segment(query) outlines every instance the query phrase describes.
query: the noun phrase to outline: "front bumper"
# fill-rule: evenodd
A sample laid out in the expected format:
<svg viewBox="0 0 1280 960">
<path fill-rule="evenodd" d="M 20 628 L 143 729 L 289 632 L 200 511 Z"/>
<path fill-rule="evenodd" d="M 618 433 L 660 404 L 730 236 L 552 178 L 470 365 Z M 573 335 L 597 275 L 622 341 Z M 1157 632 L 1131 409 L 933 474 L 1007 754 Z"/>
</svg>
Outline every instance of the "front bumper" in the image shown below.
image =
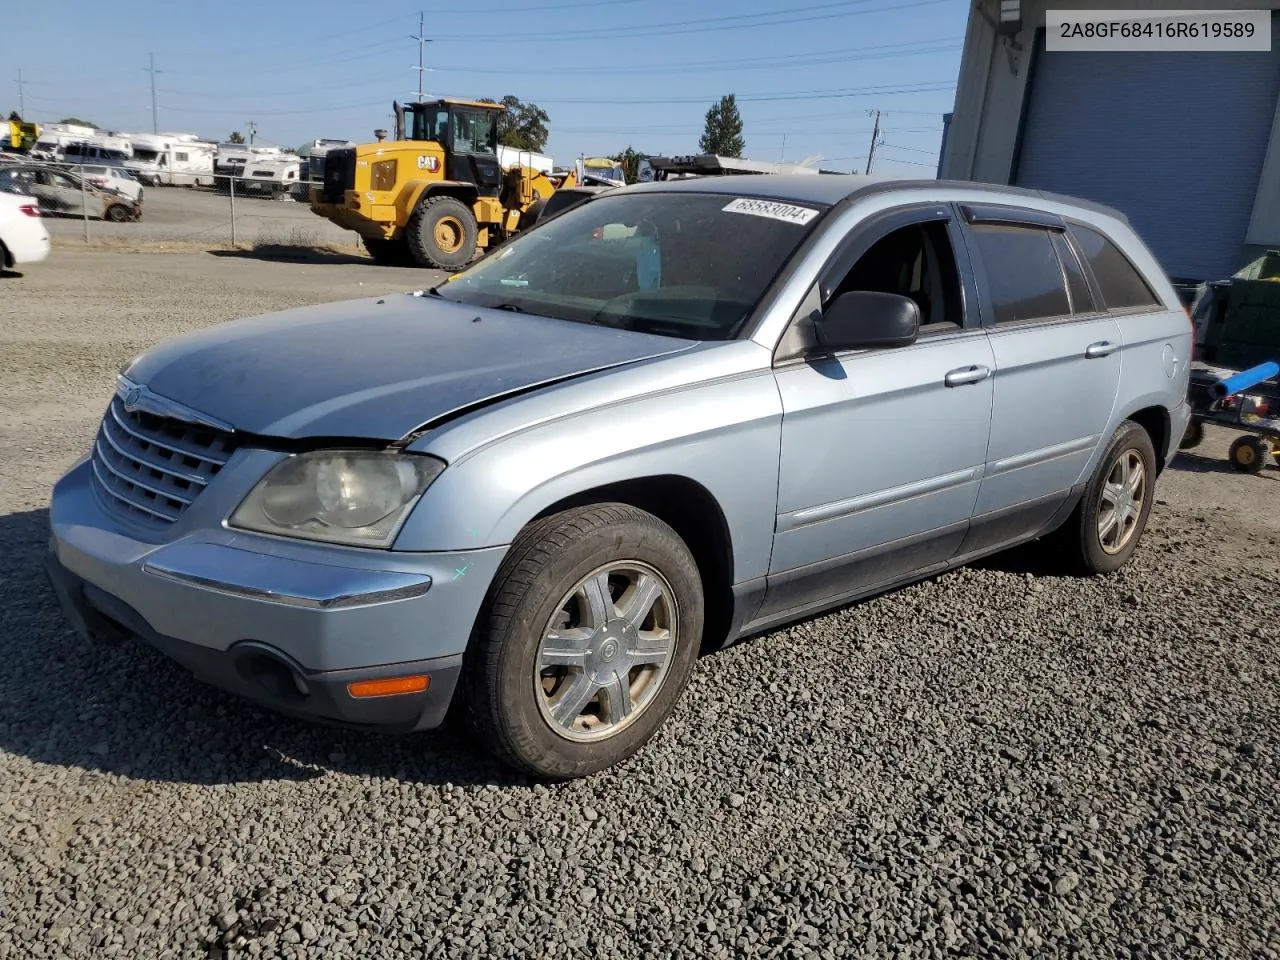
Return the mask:
<svg viewBox="0 0 1280 960">
<path fill-rule="evenodd" d="M 450 553 L 410 553 L 338 547 L 243 533 L 212 524 L 182 523 L 168 542 L 148 542 L 119 521 L 100 503 L 91 483 L 89 463 L 78 464 L 55 487 L 50 510 L 52 533 L 47 569 L 68 619 L 82 634 L 101 642 L 138 637 L 189 669 L 198 679 L 291 715 L 346 725 L 400 731 L 427 729 L 439 725 L 450 704 L 473 623 L 506 548 Z M 425 692 L 358 699 L 347 690 L 347 683 L 422 674 L 431 677 Z"/>
</svg>

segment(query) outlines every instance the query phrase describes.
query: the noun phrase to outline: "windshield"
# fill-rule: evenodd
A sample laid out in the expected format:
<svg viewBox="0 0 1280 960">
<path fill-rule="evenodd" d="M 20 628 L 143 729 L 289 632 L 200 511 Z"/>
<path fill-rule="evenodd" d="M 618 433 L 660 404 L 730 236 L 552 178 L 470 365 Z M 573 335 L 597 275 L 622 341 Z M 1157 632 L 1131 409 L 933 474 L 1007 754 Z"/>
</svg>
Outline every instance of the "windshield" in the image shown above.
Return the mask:
<svg viewBox="0 0 1280 960">
<path fill-rule="evenodd" d="M 436 289 L 442 297 L 455 301 L 696 340 L 726 340 L 737 336 L 761 297 L 812 228 L 821 212 L 819 207 L 713 194 L 675 193 L 608 193 L 554 217 Z"/>
<path fill-rule="evenodd" d="M 455 110 L 453 114 L 453 151 L 463 153 L 496 153 L 496 112 L 484 110 Z"/>
</svg>

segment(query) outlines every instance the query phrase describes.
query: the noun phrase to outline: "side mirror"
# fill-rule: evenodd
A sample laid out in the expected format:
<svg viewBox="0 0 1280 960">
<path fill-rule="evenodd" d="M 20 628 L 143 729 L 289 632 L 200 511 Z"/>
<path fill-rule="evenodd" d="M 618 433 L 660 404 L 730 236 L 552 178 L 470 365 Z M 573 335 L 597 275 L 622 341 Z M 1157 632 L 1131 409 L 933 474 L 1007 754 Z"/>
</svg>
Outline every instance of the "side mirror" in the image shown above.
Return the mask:
<svg viewBox="0 0 1280 960">
<path fill-rule="evenodd" d="M 818 343 L 823 349 L 832 352 L 848 350 L 908 346 L 916 341 L 921 323 L 920 311 L 916 302 L 902 295 L 868 291 L 850 291 L 835 298 L 813 321 Z"/>
</svg>

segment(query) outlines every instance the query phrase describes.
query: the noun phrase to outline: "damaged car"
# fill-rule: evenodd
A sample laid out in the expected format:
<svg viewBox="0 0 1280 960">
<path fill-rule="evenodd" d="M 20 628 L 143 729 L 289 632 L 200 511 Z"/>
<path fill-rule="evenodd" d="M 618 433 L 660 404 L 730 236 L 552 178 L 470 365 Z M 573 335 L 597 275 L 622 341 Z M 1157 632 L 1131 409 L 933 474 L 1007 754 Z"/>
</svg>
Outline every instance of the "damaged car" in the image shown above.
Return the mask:
<svg viewBox="0 0 1280 960">
<path fill-rule="evenodd" d="M 850 176 L 743 175 L 649 183 L 609 190 L 562 212 L 431 290 L 309 307 L 213 326 L 156 345 L 122 368 L 91 449 L 53 488 L 48 573 L 70 623 L 92 640 L 152 644 L 202 680 L 290 715 L 366 730 L 421 731 L 457 716 L 500 759 L 535 776 L 560 780 L 594 773 L 640 751 L 675 709 L 700 653 L 1041 537 L 1054 537 L 1059 555 L 1085 574 L 1118 570 L 1136 550 L 1155 499 L 1155 484 L 1185 430 L 1191 331 L 1174 289 L 1123 215 L 1102 206 L 1015 188 Z"/>
<path fill-rule="evenodd" d="M 91 178 L 43 164 L 16 164 L 0 166 L 0 191 L 36 198 L 43 216 L 85 217 L 114 222 L 133 222 L 142 219 L 142 201 L 141 190 L 135 198 L 120 190 L 94 183 Z"/>
</svg>

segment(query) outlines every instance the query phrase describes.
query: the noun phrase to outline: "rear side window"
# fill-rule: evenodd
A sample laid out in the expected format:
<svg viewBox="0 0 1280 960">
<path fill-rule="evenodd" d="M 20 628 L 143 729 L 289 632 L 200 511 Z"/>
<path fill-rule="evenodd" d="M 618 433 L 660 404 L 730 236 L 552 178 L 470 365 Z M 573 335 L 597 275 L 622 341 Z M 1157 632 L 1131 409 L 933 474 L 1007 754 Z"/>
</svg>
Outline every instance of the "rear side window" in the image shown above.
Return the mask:
<svg viewBox="0 0 1280 960">
<path fill-rule="evenodd" d="M 1074 223 L 1071 228 L 1075 240 L 1094 275 L 1107 309 L 1120 309 L 1159 305 L 1160 301 L 1141 275 L 1119 248 L 1100 233 Z"/>
<path fill-rule="evenodd" d="M 1003 323 L 1070 316 L 1071 310 L 1061 266 L 1049 231 L 1039 227 L 996 224 L 980 224 L 970 227 L 987 279 L 995 322 Z"/>
</svg>

